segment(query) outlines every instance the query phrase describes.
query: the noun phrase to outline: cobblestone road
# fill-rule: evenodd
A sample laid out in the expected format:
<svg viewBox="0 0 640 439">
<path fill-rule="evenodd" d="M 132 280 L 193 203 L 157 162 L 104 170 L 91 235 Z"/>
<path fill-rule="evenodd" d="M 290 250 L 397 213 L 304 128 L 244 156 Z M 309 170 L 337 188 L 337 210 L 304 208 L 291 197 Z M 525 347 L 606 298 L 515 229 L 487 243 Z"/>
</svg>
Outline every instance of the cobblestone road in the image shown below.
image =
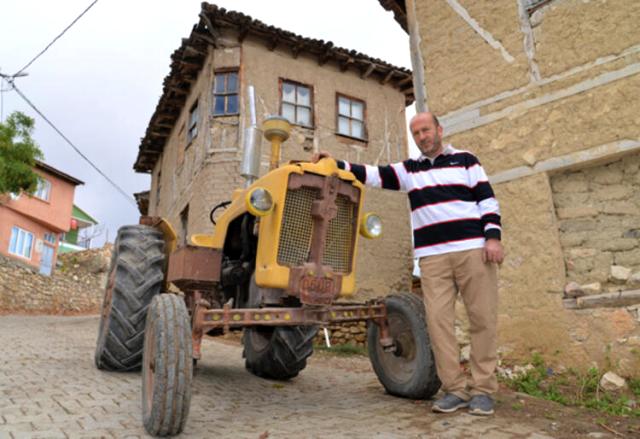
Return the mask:
<svg viewBox="0 0 640 439">
<path fill-rule="evenodd" d="M 189 419 L 182 438 L 256 438 L 260 437 L 281 438 L 463 438 L 485 437 L 491 439 L 514 438 L 542 439 L 549 437 L 534 419 L 527 425 L 500 417 L 478 418 L 463 413 L 437 416 L 428 411 L 431 404 L 400 399 L 386 395 L 365 358 L 339 358 L 322 355 L 313 356 L 308 367 L 295 379 L 285 384 L 256 378 L 244 370 L 240 347 L 228 341 L 204 340 L 203 357 L 197 369 Z M 146 437 L 140 420 L 140 373 L 108 373 L 97 370 L 92 363 L 98 317 L 0 316 L 0 438 L 25 438 Z"/>
</svg>

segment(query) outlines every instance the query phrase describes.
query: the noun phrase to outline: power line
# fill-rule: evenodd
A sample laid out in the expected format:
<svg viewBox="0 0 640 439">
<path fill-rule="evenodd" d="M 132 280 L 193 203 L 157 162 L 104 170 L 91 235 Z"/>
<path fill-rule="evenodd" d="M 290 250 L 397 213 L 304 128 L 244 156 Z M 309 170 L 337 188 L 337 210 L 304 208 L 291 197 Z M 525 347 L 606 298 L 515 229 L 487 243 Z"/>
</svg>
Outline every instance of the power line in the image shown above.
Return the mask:
<svg viewBox="0 0 640 439">
<path fill-rule="evenodd" d="M 43 114 L 24 94 L 15 84 L 13 78 L 4 78 L 31 108 L 47 122 L 70 146 L 93 168 L 102 176 L 122 195 L 135 207 L 137 207 L 137 203 L 133 199 L 133 198 L 122 189 L 101 170 L 86 156 Z"/>
<path fill-rule="evenodd" d="M 88 7 L 67 26 L 63 31 L 50 42 L 47 46 L 22 68 L 13 76 L 15 76 L 19 74 L 25 70 L 43 54 L 68 30 L 87 12 L 96 4 L 98 0 L 94 0 Z"/>
</svg>

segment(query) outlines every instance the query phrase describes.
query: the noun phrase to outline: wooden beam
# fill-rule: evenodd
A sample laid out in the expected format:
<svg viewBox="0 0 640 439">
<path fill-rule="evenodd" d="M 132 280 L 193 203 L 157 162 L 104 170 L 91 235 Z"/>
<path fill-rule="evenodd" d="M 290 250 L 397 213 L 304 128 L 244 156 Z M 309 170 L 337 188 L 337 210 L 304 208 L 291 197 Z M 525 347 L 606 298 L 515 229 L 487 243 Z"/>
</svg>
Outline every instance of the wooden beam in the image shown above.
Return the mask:
<svg viewBox="0 0 640 439">
<path fill-rule="evenodd" d="M 186 45 L 188 46 L 185 46 L 185 53 L 188 55 L 196 56 L 197 57 L 201 57 L 206 56 L 206 52 L 195 47 L 190 45 Z"/>
<path fill-rule="evenodd" d="M 340 65 L 340 71 L 343 72 L 347 70 L 349 66 L 350 65 L 354 63 L 355 61 L 352 57 L 348 57 L 348 58 L 341 62 Z"/>
<path fill-rule="evenodd" d="M 302 44 L 296 44 L 291 47 L 292 55 L 294 59 L 298 59 L 297 58 L 301 50 L 303 49 L 304 45 Z"/>
<path fill-rule="evenodd" d="M 205 13 L 201 12 L 199 15 L 201 19 L 205 22 L 206 28 L 213 40 L 214 41 L 211 43 L 214 47 L 218 47 L 217 46 L 216 42 L 220 35 L 216 30 L 213 24 L 210 19 Z"/>
<path fill-rule="evenodd" d="M 393 69 L 390 69 L 386 76 L 382 79 L 381 84 L 385 84 L 389 82 L 395 73 Z"/>
<path fill-rule="evenodd" d="M 237 40 L 238 40 L 238 42 L 242 43 L 249 33 L 250 27 L 249 25 L 245 25 L 240 27 Z"/>
<path fill-rule="evenodd" d="M 204 41 L 209 44 L 215 47 L 216 47 L 216 40 L 212 38 L 209 34 L 198 32 L 194 32 L 193 34 L 194 38 Z"/>
<path fill-rule="evenodd" d="M 377 64 L 370 62 L 368 66 L 365 70 L 363 70 L 360 76 L 363 80 L 364 79 L 368 78 L 375 69 Z"/>
<path fill-rule="evenodd" d="M 277 36 L 274 36 L 267 42 L 267 46 L 268 50 L 273 51 L 277 46 L 280 40 L 281 39 Z"/>
<path fill-rule="evenodd" d="M 411 77 L 413 76 L 409 75 L 403 79 L 399 81 L 398 81 L 397 85 L 402 86 L 406 85 L 404 84 L 412 83 L 413 78 Z"/>
<path fill-rule="evenodd" d="M 584 296 L 576 299 L 577 308 L 613 307 L 621 307 L 628 306 L 640 303 L 640 290 L 629 290 L 618 292 Z"/>
</svg>

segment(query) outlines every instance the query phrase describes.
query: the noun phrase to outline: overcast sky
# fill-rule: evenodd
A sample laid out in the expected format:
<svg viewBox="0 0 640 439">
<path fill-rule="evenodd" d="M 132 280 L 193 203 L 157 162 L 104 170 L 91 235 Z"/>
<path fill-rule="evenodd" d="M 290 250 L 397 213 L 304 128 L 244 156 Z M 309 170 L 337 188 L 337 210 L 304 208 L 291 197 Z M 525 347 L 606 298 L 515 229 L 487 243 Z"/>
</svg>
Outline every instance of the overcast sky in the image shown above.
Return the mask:
<svg viewBox="0 0 640 439">
<path fill-rule="evenodd" d="M 132 169 L 142 137 L 162 91 L 162 81 L 169 71 L 170 56 L 198 20 L 201 0 L 101 0 L 27 70 L 28 76 L 16 79 L 16 85 L 69 139 L 105 173 L 129 194 L 149 189 L 150 179 L 147 174 L 137 174 Z M 392 14 L 382 8 L 377 0 L 329 0 L 315 1 L 271 0 L 220 0 L 213 3 L 225 8 L 242 12 L 262 21 L 307 37 L 333 41 L 335 45 L 361 52 L 399 66 L 410 68 L 408 36 L 395 21 Z M 113 241 L 117 230 L 121 225 L 138 223 L 138 210 L 94 170 L 13 91 L 2 93 L 2 110 L 4 118 L 13 111 L 19 110 L 36 119 L 35 139 L 44 153 L 47 163 L 85 182 L 76 189 L 75 203 L 107 227 L 109 240 Z M 93 0 L 23 0 L 3 2 L 0 14 L 0 73 L 13 74 L 24 66 L 90 4 Z"/>
</svg>

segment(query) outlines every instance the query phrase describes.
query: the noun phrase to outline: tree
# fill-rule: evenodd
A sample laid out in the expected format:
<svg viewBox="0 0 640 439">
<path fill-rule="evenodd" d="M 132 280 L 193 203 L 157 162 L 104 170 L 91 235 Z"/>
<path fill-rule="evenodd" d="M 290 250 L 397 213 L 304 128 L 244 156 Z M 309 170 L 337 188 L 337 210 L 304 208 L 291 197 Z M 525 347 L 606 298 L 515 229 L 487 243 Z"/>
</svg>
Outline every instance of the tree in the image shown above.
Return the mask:
<svg viewBox="0 0 640 439">
<path fill-rule="evenodd" d="M 34 126 L 34 120 L 22 113 L 17 111 L 10 114 L 4 123 L 0 121 L 0 194 L 8 193 L 33 192 L 37 189 L 39 178 L 38 174 L 33 170 L 37 159 L 43 158 L 43 154 L 31 136 Z"/>
</svg>

